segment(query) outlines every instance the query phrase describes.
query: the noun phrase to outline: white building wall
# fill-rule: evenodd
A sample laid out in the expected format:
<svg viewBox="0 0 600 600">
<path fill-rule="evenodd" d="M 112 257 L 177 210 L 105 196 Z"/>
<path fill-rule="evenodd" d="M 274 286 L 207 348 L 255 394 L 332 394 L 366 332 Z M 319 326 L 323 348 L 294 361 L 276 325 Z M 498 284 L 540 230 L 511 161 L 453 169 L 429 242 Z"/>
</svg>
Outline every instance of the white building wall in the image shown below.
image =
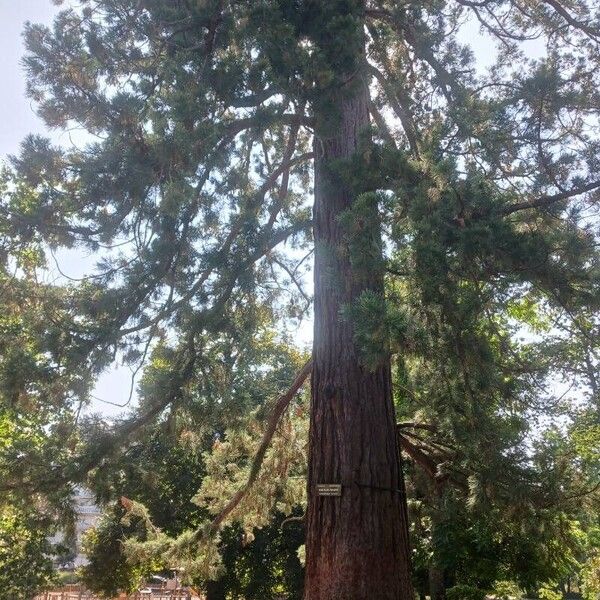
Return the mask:
<svg viewBox="0 0 600 600">
<path fill-rule="evenodd" d="M 101 510 L 95 505 L 93 495 L 89 490 L 80 487 L 76 489 L 74 500 L 75 524 L 75 559 L 64 567 L 69 568 L 76 568 L 87 564 L 87 559 L 81 550 L 83 537 L 84 533 L 96 525 L 102 514 Z M 60 543 L 65 541 L 64 533 L 59 533 L 50 539 L 51 543 Z"/>
</svg>

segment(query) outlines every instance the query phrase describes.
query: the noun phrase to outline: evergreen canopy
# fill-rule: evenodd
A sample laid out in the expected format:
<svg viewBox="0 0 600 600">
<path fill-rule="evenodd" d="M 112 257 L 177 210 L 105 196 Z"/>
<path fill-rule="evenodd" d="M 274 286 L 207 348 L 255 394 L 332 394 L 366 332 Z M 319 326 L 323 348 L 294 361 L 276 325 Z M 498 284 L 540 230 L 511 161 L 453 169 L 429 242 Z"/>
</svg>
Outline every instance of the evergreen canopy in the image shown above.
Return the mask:
<svg viewBox="0 0 600 600">
<path fill-rule="evenodd" d="M 590 488 L 581 468 L 571 480 L 585 484 L 573 492 L 555 481 L 537 491 L 541 469 L 531 461 L 532 418 L 548 409 L 547 378 L 562 376 L 582 387 L 584 435 L 595 436 L 599 411 L 598 357 L 600 264 L 598 246 L 600 17 L 598 6 L 585 0 L 371 1 L 84 0 L 60 13 L 52 28 L 30 24 L 26 30 L 28 89 L 48 127 L 86 132 L 80 144 L 64 148 L 38 136 L 28 137 L 6 173 L 2 204 L 3 280 L 14 266 L 32 276 L 61 248 L 87 249 L 100 258 L 96 271 L 62 288 L 35 286 L 22 276 L 10 294 L 30 284 L 27 305 L 16 304 L 2 337 L 9 340 L 31 337 L 35 346 L 19 377 L 7 376 L 15 348 L 3 356 L 3 409 L 27 413 L 52 406 L 47 423 L 80 441 L 65 449 L 50 434 L 45 444 L 53 449 L 51 468 L 35 459 L 6 477 L 2 490 L 54 488 L 83 479 L 168 407 L 198 403 L 198 381 L 207 386 L 218 362 L 265 365 L 253 342 L 268 324 L 301 318 L 310 302 L 304 273 L 315 250 L 332 269 L 323 275 L 341 286 L 338 263 L 348 263 L 353 292 L 337 318 L 350 324 L 363 369 L 377 369 L 394 353 L 396 405 L 404 416 L 434 421 L 442 443 L 460 448 L 463 473 L 451 475 L 458 487 L 468 485 L 472 499 L 519 492 L 538 505 Z M 142 369 L 152 356 L 155 375 L 136 412 L 107 432 L 77 428 L 80 402 L 87 402 L 95 378 L 118 357 Z M 371 129 L 356 127 L 351 152 L 326 162 L 327 187 L 347 190 L 353 201 L 339 209 L 333 221 L 344 231 L 333 250 L 313 231 L 311 175 L 346 129 L 345 108 L 364 89 Z M 412 435 L 413 453 L 436 478 L 440 473 L 440 451 Z M 498 48 L 496 62 L 485 70 L 467 40 L 469 35 Z M 230 417 L 257 405 L 231 393 Z M 525 325 L 544 338 L 537 346 L 517 339 Z M 9 466 L 23 456 L 5 452 Z"/>
</svg>

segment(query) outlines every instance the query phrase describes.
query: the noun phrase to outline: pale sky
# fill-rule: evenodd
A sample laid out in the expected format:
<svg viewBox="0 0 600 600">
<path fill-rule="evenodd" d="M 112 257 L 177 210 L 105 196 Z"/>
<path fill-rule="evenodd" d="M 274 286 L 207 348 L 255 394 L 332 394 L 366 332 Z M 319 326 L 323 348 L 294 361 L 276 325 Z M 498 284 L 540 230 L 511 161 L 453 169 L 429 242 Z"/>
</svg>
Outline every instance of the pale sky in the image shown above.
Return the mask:
<svg viewBox="0 0 600 600">
<path fill-rule="evenodd" d="M 2 84 L 0 91 L 0 112 L 2 116 L 0 127 L 0 156 L 16 153 L 22 139 L 29 133 L 44 133 L 44 126 L 36 115 L 32 104 L 25 96 L 25 79 L 23 70 L 19 63 L 24 52 L 22 36 L 22 32 L 26 21 L 50 23 L 53 15 L 57 12 L 57 7 L 52 4 L 50 0 L 0 0 L 0 55 L 4 58 L 0 65 L 0 80 Z"/>
<path fill-rule="evenodd" d="M 0 0 L 0 55 L 4 58 L 0 65 L 0 80 L 2 84 L 0 91 L 0 156 L 2 160 L 8 155 L 18 153 L 20 143 L 28 133 L 48 134 L 43 123 L 35 113 L 34 106 L 25 94 L 26 85 L 24 71 L 20 63 L 24 50 L 22 32 L 27 21 L 43 23 L 50 25 L 53 17 L 60 9 L 49 0 Z M 128 368 L 115 368 L 101 377 L 94 392 L 96 398 L 88 409 L 93 412 L 99 411 L 108 416 L 117 415 L 124 410 L 107 404 L 101 400 L 122 404 L 128 399 L 130 386 L 130 373 Z M 77 251 L 61 256 L 61 269 L 71 275 L 78 275 L 87 258 Z M 61 132 L 54 132 L 52 136 L 60 141 Z"/>
</svg>

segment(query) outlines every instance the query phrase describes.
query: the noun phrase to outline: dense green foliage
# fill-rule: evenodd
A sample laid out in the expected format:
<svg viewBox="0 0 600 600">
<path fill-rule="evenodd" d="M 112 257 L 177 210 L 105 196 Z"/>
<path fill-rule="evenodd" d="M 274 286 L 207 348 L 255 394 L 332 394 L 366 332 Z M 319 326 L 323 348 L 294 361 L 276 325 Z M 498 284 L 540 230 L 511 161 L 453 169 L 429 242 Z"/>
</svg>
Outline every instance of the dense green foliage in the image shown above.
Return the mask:
<svg viewBox="0 0 600 600">
<path fill-rule="evenodd" d="M 39 528 L 19 515 L 4 509 L 0 515 L 0 559 L 2 566 L 0 577 L 0 583 L 6 597 L 12 597 L 25 600 L 42 586 L 50 581 L 53 573 L 52 562 L 45 554 L 50 552 L 50 547 L 46 540 L 46 532 L 45 528 Z"/>
<path fill-rule="evenodd" d="M 295 549 L 300 533 L 281 534 L 278 522 L 302 503 L 307 408 L 297 398 L 280 425 L 256 485 L 226 521 L 224 536 L 207 541 L 201 532 L 245 481 L 272 401 L 290 382 L 303 360 L 289 334 L 311 305 L 305 280 L 311 252 L 310 193 L 313 133 L 348 71 L 370 80 L 372 136 L 355 160 L 331 167 L 358 198 L 344 218 L 353 264 L 372 266 L 382 250 L 369 222 L 376 206 L 382 223 L 386 295 L 366 294 L 339 317 L 353 320 L 366 368 L 392 354 L 394 362 L 394 390 L 407 469 L 417 589 L 475 598 L 507 581 L 526 591 L 551 594 L 580 572 L 589 598 L 597 591 L 600 463 L 599 339 L 600 269 L 598 209 L 600 30 L 597 3 L 583 0 L 445 0 L 390 2 L 263 0 L 189 2 L 181 0 L 84 0 L 59 14 L 53 26 L 29 25 L 26 32 L 29 90 L 48 126 L 86 131 L 79 144 L 62 148 L 39 136 L 28 137 L 4 173 L 0 211 L 0 294 L 5 308 L 0 323 L 0 511 L 31 543 L 45 577 L 41 537 L 14 522 L 23 498 L 34 497 L 36 510 L 62 518 L 73 483 L 86 482 L 106 504 L 126 495 L 140 511 L 130 531 L 114 514 L 89 538 L 93 560 L 86 576 L 98 589 L 129 588 L 160 553 L 165 562 L 193 564 L 202 578 L 221 576 L 231 594 L 259 597 L 282 586 L 294 596 L 300 576 Z M 83 413 L 96 377 L 118 361 L 142 374 L 136 408 L 111 425 Z M 80 280 L 47 282 L 55 254 L 89 251 L 99 263 Z M 366 64 L 354 64 L 358 44 L 356 18 L 365 22 Z M 113 558 L 119 576 L 110 581 L 103 556 Z M 478 59 L 484 45 L 495 64 L 487 71 Z M 239 544 L 257 526 L 265 527 L 247 547 Z M 138 532 L 124 547 L 119 537 Z"/>
<path fill-rule="evenodd" d="M 2 597 L 17 600 L 29 600 L 39 590 L 56 580 L 53 559 L 59 559 L 61 551 L 65 553 L 66 549 L 53 546 L 48 540 L 48 535 L 52 528 L 52 521 L 41 517 L 34 507 L 18 507 L 2 505 L 0 510 L 0 586 Z"/>
<path fill-rule="evenodd" d="M 128 536 L 138 534 L 143 536 L 143 531 L 136 531 L 135 526 L 125 526 L 122 521 L 126 512 L 120 507 L 106 513 L 102 520 L 92 529 L 87 532 L 83 547 L 89 562 L 81 570 L 79 576 L 88 589 L 102 597 L 115 598 L 120 592 L 133 593 L 142 586 L 146 578 L 158 571 L 163 567 L 158 561 L 142 567 L 128 563 L 122 551 L 123 540 Z"/>
<path fill-rule="evenodd" d="M 296 553 L 301 541 L 297 525 L 280 526 L 286 515 L 290 515 L 303 498 L 303 480 L 288 485 L 294 467 L 302 472 L 304 459 L 294 440 L 292 424 L 282 425 L 265 459 L 264 471 L 255 490 L 226 522 L 232 523 L 205 553 L 187 558 L 175 555 L 166 548 L 148 561 L 144 560 L 145 550 L 135 551 L 151 540 L 169 539 L 202 526 L 210 515 L 218 512 L 248 476 L 248 456 L 253 453 L 266 410 L 282 386 L 288 381 L 301 358 L 294 350 L 276 341 L 266 328 L 261 336 L 247 342 L 234 365 L 217 360 L 210 362 L 212 377 L 206 380 L 207 386 L 190 386 L 186 402 L 172 408 L 157 424 L 151 423 L 142 428 L 125 453 L 98 468 L 89 481 L 100 502 L 108 506 L 132 500 L 143 509 L 143 518 L 128 518 L 122 507 L 111 509 L 103 522 L 86 537 L 87 553 L 91 561 L 82 571 L 83 580 L 89 587 L 108 597 L 117 589 L 135 589 L 144 575 L 153 572 L 169 575 L 172 568 L 184 569 L 180 576 L 192 581 L 199 587 L 206 587 L 207 572 L 218 581 L 211 586 L 250 598 L 264 598 L 265 590 L 298 592 L 302 570 Z M 163 347 L 158 347 L 140 385 L 141 401 L 160 392 L 164 374 L 168 373 L 169 355 Z M 224 337 L 211 351 L 219 357 L 228 344 Z M 254 526 L 267 525 L 262 533 L 253 534 Z M 306 422 L 301 418 L 300 427 L 305 434 Z M 257 372 L 253 359 L 265 370 Z M 273 513 L 274 506 L 285 513 Z"/>
<path fill-rule="evenodd" d="M 297 600 L 302 599 L 303 579 L 303 570 L 296 552 L 304 540 L 303 527 L 296 522 L 285 522 L 280 515 L 275 515 L 271 523 L 257 531 L 250 543 L 240 544 L 238 540 L 243 539 L 238 528 L 234 527 L 227 531 L 223 537 L 222 547 L 224 574 L 217 584 L 231 598 L 237 600 L 256 600 L 281 597 Z"/>
</svg>

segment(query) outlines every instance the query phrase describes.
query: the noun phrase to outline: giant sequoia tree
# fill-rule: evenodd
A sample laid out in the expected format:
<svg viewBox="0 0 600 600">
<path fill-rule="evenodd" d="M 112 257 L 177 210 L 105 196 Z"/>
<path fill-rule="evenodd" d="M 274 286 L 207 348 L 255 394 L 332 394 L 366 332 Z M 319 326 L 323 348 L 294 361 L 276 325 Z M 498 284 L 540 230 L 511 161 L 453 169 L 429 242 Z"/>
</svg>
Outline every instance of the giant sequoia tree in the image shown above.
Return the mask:
<svg viewBox="0 0 600 600">
<path fill-rule="evenodd" d="M 598 269 L 593 214 L 599 186 L 597 144 L 599 32 L 597 8 L 581 0 L 456 0 L 421 2 L 284 0 L 86 0 L 58 15 L 53 28 L 27 27 L 29 90 L 49 126 L 88 132 L 80 147 L 62 149 L 39 137 L 28 138 L 13 163 L 16 182 L 3 204 L 7 233 L 17 247 L 86 247 L 104 258 L 95 274 L 70 290 L 64 316 L 57 315 L 64 336 L 45 358 L 57 374 L 77 359 L 79 380 L 93 379 L 118 353 L 133 362 L 142 362 L 157 337 L 171 342 L 172 355 L 159 392 L 115 432 L 38 477 L 46 485 L 80 479 L 168 406 L 182 402 L 205 357 L 203 339 L 236 328 L 236 311 L 250 301 L 278 315 L 298 313 L 305 299 L 301 271 L 314 249 L 314 335 L 308 489 L 305 598 L 411 598 L 406 504 L 392 396 L 390 351 L 415 350 L 419 320 L 437 334 L 441 350 L 429 364 L 439 382 L 460 381 L 460 386 L 438 386 L 432 401 L 433 413 L 454 405 L 461 421 L 477 431 L 478 405 L 510 387 L 516 397 L 515 373 L 488 382 L 489 371 L 476 369 L 482 333 L 502 344 L 490 318 L 484 333 L 477 318 L 496 304 L 536 294 L 539 301 L 560 308 L 577 333 L 594 382 Z M 465 27 L 500 46 L 499 62 L 488 72 L 477 70 L 471 50 L 463 43 Z M 384 284 L 386 276 L 402 291 L 394 297 L 419 299 L 418 309 L 389 313 Z M 318 483 L 341 483 L 341 497 L 318 497 Z M 61 390 L 63 404 L 72 405 L 82 393 L 81 386 Z M 530 61 L 523 52 L 533 40 L 542 58 Z M 252 335 L 253 319 L 245 319 L 245 335 Z M 456 367 L 459 377 L 446 377 L 449 367 Z"/>
</svg>

